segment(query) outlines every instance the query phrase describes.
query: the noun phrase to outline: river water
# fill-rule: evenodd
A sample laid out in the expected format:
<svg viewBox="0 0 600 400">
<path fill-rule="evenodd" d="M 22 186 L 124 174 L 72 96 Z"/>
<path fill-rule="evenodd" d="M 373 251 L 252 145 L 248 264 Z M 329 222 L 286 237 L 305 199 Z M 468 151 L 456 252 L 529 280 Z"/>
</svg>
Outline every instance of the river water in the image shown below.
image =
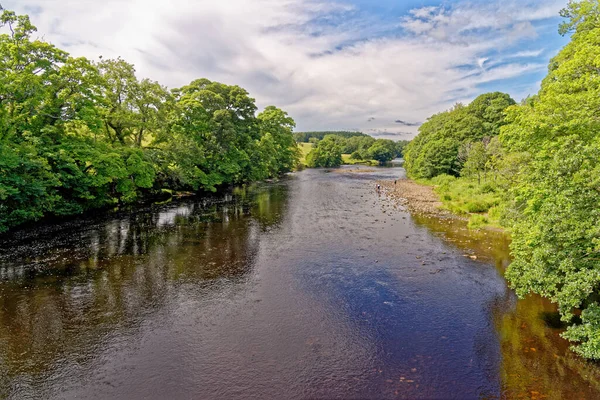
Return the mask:
<svg viewBox="0 0 600 400">
<path fill-rule="evenodd" d="M 518 302 L 501 275 L 509 261 L 507 237 L 493 232 L 469 232 L 461 221 L 412 216 L 373 190 L 377 180 L 404 177 L 402 168 L 345 167 L 335 171 L 305 170 L 276 183 L 257 185 L 210 199 L 188 199 L 126 212 L 98 215 L 57 224 L 40 224 L 0 238 L 0 398 L 145 398 L 252 399 L 376 398 L 600 398 L 600 373 L 597 366 L 575 357 L 561 338 L 554 308 L 536 296 Z"/>
</svg>

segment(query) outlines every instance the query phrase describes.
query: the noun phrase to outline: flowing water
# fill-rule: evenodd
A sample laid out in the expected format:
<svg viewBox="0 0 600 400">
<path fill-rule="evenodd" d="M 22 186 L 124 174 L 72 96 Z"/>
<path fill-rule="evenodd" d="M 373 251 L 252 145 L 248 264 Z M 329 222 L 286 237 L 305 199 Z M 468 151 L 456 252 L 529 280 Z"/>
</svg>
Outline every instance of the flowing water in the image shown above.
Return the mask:
<svg viewBox="0 0 600 400">
<path fill-rule="evenodd" d="M 132 213 L 112 213 L 19 230 L 0 239 L 0 398 L 25 398 L 158 399 L 171 398 L 226 399 L 407 398 L 600 398 L 600 373 L 598 367 L 573 356 L 562 339 L 554 308 L 538 297 L 517 301 L 501 275 L 509 260 L 507 238 L 496 232 L 469 232 L 461 221 L 412 216 L 373 190 L 377 180 L 403 177 L 402 168 L 377 169 L 346 167 L 336 171 L 306 170 L 276 183 L 257 185 L 211 199 L 191 199 L 139 209 Z"/>
</svg>

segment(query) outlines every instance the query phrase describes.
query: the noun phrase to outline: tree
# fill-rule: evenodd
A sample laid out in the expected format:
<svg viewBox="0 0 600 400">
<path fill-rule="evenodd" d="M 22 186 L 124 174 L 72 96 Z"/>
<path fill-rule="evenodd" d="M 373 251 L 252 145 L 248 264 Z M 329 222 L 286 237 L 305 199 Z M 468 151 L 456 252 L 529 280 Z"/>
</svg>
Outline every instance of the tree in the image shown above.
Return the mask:
<svg viewBox="0 0 600 400">
<path fill-rule="evenodd" d="M 396 152 L 396 156 L 397 158 L 401 158 L 404 156 L 404 152 L 406 148 L 406 146 L 411 142 L 407 140 L 400 140 L 395 143 Z"/>
<path fill-rule="evenodd" d="M 134 124 L 133 135 L 134 142 L 136 147 L 142 147 L 147 136 L 151 134 L 158 136 L 162 130 L 168 129 L 168 118 L 173 106 L 173 100 L 168 90 L 157 82 L 155 82 L 144 78 L 134 89 L 132 100 L 133 105 L 136 112 Z"/>
<path fill-rule="evenodd" d="M 293 137 L 293 130 L 295 126 L 294 120 L 284 111 L 274 106 L 268 106 L 263 112 L 258 115 L 259 128 L 262 137 L 268 134 L 273 138 L 274 143 L 273 154 L 277 168 L 271 172 L 271 175 L 277 175 L 286 172 L 292 171 L 298 163 L 300 158 L 300 151 Z"/>
<path fill-rule="evenodd" d="M 564 336 L 575 343 L 574 350 L 582 356 L 593 359 L 600 359 L 600 215 L 598 207 L 600 203 L 600 125 L 597 112 L 600 108 L 600 78 L 598 61 L 600 57 L 600 6 L 597 1 L 573 2 L 560 14 L 570 19 L 560 26 L 562 34 L 574 29 L 572 39 L 550 63 L 548 76 L 544 79 L 539 94 L 521 105 L 509 108 L 508 113 L 509 124 L 502 129 L 501 142 L 508 153 L 527 155 L 527 163 L 520 163 L 511 188 L 511 207 L 513 238 L 511 246 L 515 261 L 507 269 L 507 277 L 519 295 L 524 296 L 531 292 L 547 297 L 558 304 L 563 320 L 570 324 Z"/>
<path fill-rule="evenodd" d="M 59 73 L 60 65 L 67 61 L 67 53 L 48 43 L 37 40 L 31 40 L 31 35 L 38 30 L 31 23 L 28 16 L 17 16 L 13 11 L 3 10 L 0 19 L 0 28 L 7 27 L 10 33 L 6 34 L 0 34 L 0 140 L 13 139 L 17 141 L 26 139 L 22 136 L 28 133 L 39 132 L 46 120 L 42 110 L 48 89 L 52 87 L 53 81 Z"/>
<path fill-rule="evenodd" d="M 372 159 L 378 161 L 382 165 L 394 159 L 396 155 L 396 147 L 395 143 L 391 140 L 383 139 L 377 139 L 373 144 L 367 151 L 367 158 Z"/>
<path fill-rule="evenodd" d="M 297 142 L 306 142 L 310 143 L 312 139 L 322 140 L 325 136 L 330 135 L 335 135 L 347 139 L 353 137 L 368 137 L 364 133 L 352 131 L 318 131 L 316 132 L 298 132 L 294 133 L 294 137 Z"/>
<path fill-rule="evenodd" d="M 333 135 L 328 135 L 316 145 L 316 147 L 307 155 L 307 165 L 312 168 L 317 167 L 339 167 L 342 163 L 342 148 L 339 140 Z"/>
<path fill-rule="evenodd" d="M 567 20 L 560 24 L 559 29 L 559 33 L 562 35 L 572 32 L 582 32 L 595 29 L 600 25 L 600 4 L 595 0 L 590 0 L 578 1 L 570 0 L 566 8 L 561 10 L 560 15 Z"/>
<path fill-rule="evenodd" d="M 36 29 L 27 17 L 3 9 L 0 18 L 0 26 L 6 33 L 0 34 L 0 233 L 24 222 L 50 215 L 69 215 L 96 208 L 131 203 L 165 189 L 193 191 L 215 191 L 218 187 L 272 177 L 291 170 L 297 164 L 298 152 L 293 137 L 294 121 L 283 110 L 269 106 L 257 117 L 255 102 L 243 88 L 200 79 L 172 92 L 157 82 L 137 78 L 134 66 L 119 58 L 95 63 L 85 58 L 74 58 L 51 44 L 30 38 Z"/>
<path fill-rule="evenodd" d="M 488 165 L 489 158 L 485 144 L 482 140 L 477 142 L 463 144 L 462 149 L 466 156 L 464 164 L 460 175 L 471 176 L 477 176 L 479 185 L 481 182 L 481 175 L 484 174 Z"/>
<path fill-rule="evenodd" d="M 353 160 L 363 160 L 364 158 L 361 152 L 357 150 L 351 153 L 350 158 Z"/>
<path fill-rule="evenodd" d="M 372 146 L 375 141 L 374 137 L 366 136 L 354 136 L 346 139 L 345 144 L 343 148 L 343 154 L 350 154 L 357 151 L 362 152 L 366 151 L 370 147 Z"/>
<path fill-rule="evenodd" d="M 240 183 L 246 181 L 252 174 L 252 167 L 249 154 L 260 136 L 258 123 L 255 115 L 256 107 L 253 99 L 249 97 L 248 92 L 238 86 L 231 86 L 203 79 L 199 79 L 184 87 L 173 91 L 176 99 L 178 117 L 174 122 L 174 130 L 179 134 L 192 139 L 201 150 L 203 157 L 194 167 L 203 173 L 198 175 L 202 180 L 200 187 L 196 182 L 194 185 L 211 191 L 216 190 L 216 186 L 225 183 Z"/>
<path fill-rule="evenodd" d="M 431 178 L 441 174 L 447 174 L 458 176 L 462 169 L 464 160 L 459 158 L 459 150 L 463 144 L 482 140 L 487 137 L 493 137 L 498 135 L 502 126 L 506 124 L 505 115 L 505 110 L 516 103 L 507 94 L 495 92 L 479 95 L 468 107 L 458 103 L 450 110 L 431 116 L 419 129 L 419 135 L 407 145 L 404 152 L 405 166 L 409 175 L 416 178 Z"/>
</svg>

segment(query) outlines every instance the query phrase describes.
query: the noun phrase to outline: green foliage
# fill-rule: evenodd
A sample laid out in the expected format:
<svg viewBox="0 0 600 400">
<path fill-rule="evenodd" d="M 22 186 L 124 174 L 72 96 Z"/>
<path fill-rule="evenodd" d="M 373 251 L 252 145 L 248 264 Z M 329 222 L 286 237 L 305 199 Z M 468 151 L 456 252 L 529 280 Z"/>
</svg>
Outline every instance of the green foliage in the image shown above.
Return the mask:
<svg viewBox="0 0 600 400">
<path fill-rule="evenodd" d="M 519 296 L 535 293 L 546 297 L 558 305 L 562 320 L 569 325 L 563 336 L 573 342 L 573 350 L 585 358 L 600 360 L 600 118 L 600 3 L 596 0 L 571 1 L 561 15 L 569 19 L 559 27 L 562 34 L 573 32 L 572 39 L 550 63 L 548 75 L 543 81 L 539 93 L 520 104 L 505 108 L 512 102 L 504 95 L 496 94 L 482 95 L 467 107 L 461 107 L 433 116 L 421 128 L 419 136 L 407 146 L 406 159 L 408 171 L 414 177 L 432 177 L 444 172 L 463 176 L 457 179 L 441 175 L 431 180 L 448 209 L 470 216 L 470 227 L 478 227 L 498 220 L 511 229 L 513 262 L 507 269 L 506 276 Z"/>
<path fill-rule="evenodd" d="M 342 144 L 340 138 L 334 135 L 327 135 L 323 140 L 319 141 L 315 148 L 307 155 L 307 165 L 312 168 L 317 167 L 337 167 L 341 165 L 343 161 L 342 158 Z"/>
<path fill-rule="evenodd" d="M 321 141 L 329 138 L 337 144 L 344 157 L 342 157 L 342 163 L 348 164 L 365 163 L 377 165 L 378 162 L 381 165 L 393 160 L 394 158 L 402 156 L 402 152 L 408 142 L 407 141 L 395 142 L 391 140 L 379 139 L 377 140 L 372 137 L 361 134 L 357 135 L 353 132 L 343 135 L 320 132 L 318 134 L 324 133 L 320 140 L 315 137 L 310 137 L 309 141 L 316 145 L 315 150 L 309 161 L 307 156 L 307 165 L 320 167 L 329 164 L 326 166 L 335 166 L 338 161 L 332 161 L 337 157 L 331 157 L 329 150 L 326 156 L 321 156 L 321 152 L 317 150 Z M 353 135 L 348 137 L 351 133 Z"/>
<path fill-rule="evenodd" d="M 557 303 L 564 321 L 571 322 L 577 310 L 581 310 L 580 322 L 574 322 L 563 336 L 579 344 L 574 347 L 576 352 L 587 358 L 600 359 L 599 293 L 600 283 L 600 179 L 600 124 L 597 111 L 600 106 L 600 4 L 596 1 L 571 2 L 562 15 L 571 19 L 561 26 L 561 31 L 575 30 L 570 43 L 551 61 L 549 71 L 537 96 L 520 106 L 511 108 L 508 115 L 511 124 L 504 128 L 500 139 L 509 153 L 526 154 L 526 162 L 518 164 L 518 172 L 511 188 L 511 220 L 514 233 L 512 248 L 515 260 L 507 272 L 507 276 L 519 295 L 523 296 L 530 292 L 539 293 Z"/>
<path fill-rule="evenodd" d="M 463 153 L 465 162 L 461 171 L 461 175 L 472 177 L 476 176 L 478 180 L 478 183 L 481 183 L 481 175 L 486 172 L 489 160 L 489 155 L 487 151 L 485 143 L 481 141 L 470 143 L 465 143 L 459 151 L 459 160 L 461 157 L 461 153 Z"/>
<path fill-rule="evenodd" d="M 352 152 L 350 156 L 350 159 L 355 160 L 361 160 L 365 157 L 362 156 L 361 152 L 357 150 L 357 151 Z"/>
<path fill-rule="evenodd" d="M 60 183 L 51 172 L 48 162 L 43 157 L 39 155 L 35 147 L 27 143 L 16 145 L 8 145 L 0 143 L 0 233 L 24 221 L 40 218 L 49 210 L 51 210 L 58 199 L 52 189 Z"/>
<path fill-rule="evenodd" d="M 342 150 L 344 154 L 351 154 L 355 152 L 364 153 L 375 143 L 375 139 L 370 136 L 354 136 L 346 139 Z"/>
<path fill-rule="evenodd" d="M 468 228 L 471 229 L 480 229 L 485 227 L 489 224 L 489 220 L 488 219 L 485 215 L 478 214 L 474 214 L 470 216 L 468 223 Z"/>
<path fill-rule="evenodd" d="M 398 158 L 402 158 L 404 157 L 404 153 L 407 146 L 410 142 L 411 141 L 405 140 L 402 140 L 395 142 L 396 153 L 396 157 Z"/>
<path fill-rule="evenodd" d="M 178 190 L 213 191 L 219 186 L 269 178 L 291 171 L 298 163 L 300 155 L 292 133 L 295 123 L 284 111 L 270 105 L 259 115 L 254 101 L 243 88 L 200 79 L 172 92 L 155 81 L 137 79 L 134 66 L 121 59 L 93 62 L 83 58 L 72 58 L 65 52 L 46 42 L 32 39 L 35 28 L 27 17 L 3 9 L 0 21 L 0 54 L 0 232 L 27 221 L 39 219 L 46 215 L 68 215 L 95 208 L 134 202 L 152 194 Z"/>
<path fill-rule="evenodd" d="M 600 24 L 600 3 L 596 0 L 590 0 L 578 1 L 570 0 L 566 8 L 562 9 L 560 13 L 561 17 L 568 19 L 559 25 L 559 33 L 562 35 L 576 31 L 581 32 L 597 28 Z"/>
<path fill-rule="evenodd" d="M 450 110 L 434 115 L 419 128 L 419 135 L 406 146 L 404 155 L 406 168 L 409 176 L 420 179 L 427 179 L 442 174 L 459 176 L 464 161 L 459 157 L 460 149 L 467 143 L 474 142 L 499 135 L 500 127 L 505 124 L 505 109 L 515 103 L 507 94 L 496 92 L 481 95 L 467 106 L 458 104 Z"/>
<path fill-rule="evenodd" d="M 300 152 L 300 155 L 299 164 L 303 166 L 306 166 L 306 158 L 310 152 L 311 151 L 312 151 L 314 145 L 311 143 L 298 143 L 298 148 Z"/>
<path fill-rule="evenodd" d="M 490 210 L 500 205 L 502 201 L 502 196 L 497 186 L 489 183 L 482 184 L 470 178 L 459 178 L 449 175 L 439 175 L 430 180 L 424 181 L 424 183 L 435 186 L 435 190 L 439 195 L 446 209 L 456 214 L 466 216 L 478 221 L 480 227 L 483 224 L 499 225 L 499 216 L 497 212 L 492 215 L 482 215 L 482 219 L 472 214 L 489 214 Z"/>
<path fill-rule="evenodd" d="M 367 151 L 366 154 L 367 158 L 372 159 L 377 161 L 381 164 L 384 164 L 392 160 L 396 157 L 397 151 L 395 142 L 391 140 L 381 139 L 377 139 L 373 144 Z"/>
</svg>

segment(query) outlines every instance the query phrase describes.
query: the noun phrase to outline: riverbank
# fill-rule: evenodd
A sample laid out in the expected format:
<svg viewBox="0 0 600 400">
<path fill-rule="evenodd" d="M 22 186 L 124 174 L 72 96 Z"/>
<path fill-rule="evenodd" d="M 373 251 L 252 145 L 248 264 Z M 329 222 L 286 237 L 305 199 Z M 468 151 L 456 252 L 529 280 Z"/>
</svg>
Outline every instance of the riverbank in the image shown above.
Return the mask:
<svg viewBox="0 0 600 400">
<path fill-rule="evenodd" d="M 409 179 L 403 179 L 395 181 L 384 181 L 380 183 L 389 197 L 412 212 L 431 215 L 460 219 L 468 222 L 469 229 L 482 229 L 498 231 L 506 231 L 500 224 L 497 207 L 499 200 L 496 195 L 487 191 L 483 193 L 480 186 L 460 179 L 452 179 L 450 183 L 447 179 L 440 181 L 416 182 Z"/>
<path fill-rule="evenodd" d="M 423 185 L 409 179 L 400 179 L 395 181 L 383 181 L 379 182 L 383 189 L 385 194 L 393 200 L 410 211 L 425 214 L 440 216 L 451 216 L 452 214 L 442 208 L 443 204 L 439 197 L 432 186 Z"/>
</svg>

